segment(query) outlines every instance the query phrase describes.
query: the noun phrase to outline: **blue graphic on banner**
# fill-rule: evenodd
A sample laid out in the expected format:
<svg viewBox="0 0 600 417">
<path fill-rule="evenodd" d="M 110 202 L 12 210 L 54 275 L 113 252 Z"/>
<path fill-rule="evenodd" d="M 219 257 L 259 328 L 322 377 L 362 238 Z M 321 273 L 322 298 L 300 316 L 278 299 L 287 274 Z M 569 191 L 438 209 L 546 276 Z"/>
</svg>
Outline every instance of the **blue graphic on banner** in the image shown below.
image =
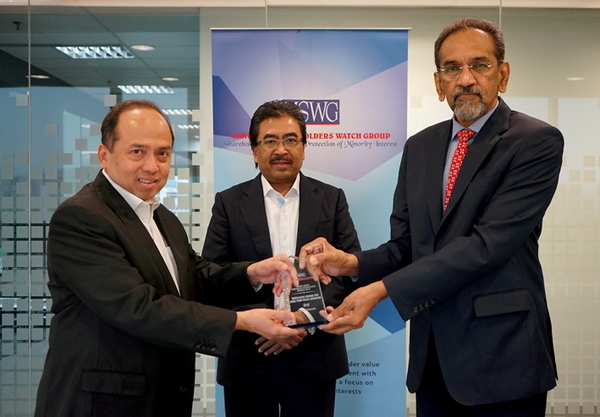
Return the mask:
<svg viewBox="0 0 600 417">
<path fill-rule="evenodd" d="M 344 189 L 362 246 L 367 250 L 389 239 L 389 218 L 400 159 L 407 132 L 407 66 L 408 30 L 257 29 L 219 30 L 212 31 L 215 192 L 257 176 L 247 135 L 251 116 L 260 104 L 273 99 L 289 100 L 299 105 L 307 122 L 306 158 L 303 163 L 303 173 Z M 350 373 L 336 382 L 336 417 L 355 417 L 369 415 L 403 415 L 405 411 L 405 324 L 390 300 L 385 300 L 374 309 L 363 328 L 346 334 Z M 222 389 L 217 388 L 217 416 L 223 417 Z"/>
<path fill-rule="evenodd" d="M 307 138 L 307 148 L 317 148 L 319 153 L 306 159 L 303 167 L 356 181 L 377 166 L 401 153 L 406 136 L 407 31 L 381 30 L 214 30 L 213 37 L 214 146 L 236 152 L 252 154 L 246 138 L 251 115 L 262 102 L 277 98 L 298 102 L 312 125 Z"/>
</svg>

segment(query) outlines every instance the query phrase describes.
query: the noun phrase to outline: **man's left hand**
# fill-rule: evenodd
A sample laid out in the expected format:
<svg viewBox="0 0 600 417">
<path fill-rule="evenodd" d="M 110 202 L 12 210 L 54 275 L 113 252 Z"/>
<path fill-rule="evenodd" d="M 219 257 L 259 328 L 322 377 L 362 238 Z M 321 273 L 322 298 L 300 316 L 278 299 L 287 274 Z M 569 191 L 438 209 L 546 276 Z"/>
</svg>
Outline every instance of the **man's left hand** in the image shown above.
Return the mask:
<svg viewBox="0 0 600 417">
<path fill-rule="evenodd" d="M 255 344 L 259 346 L 258 351 L 265 354 L 265 356 L 272 354 L 276 355 L 287 349 L 290 349 L 299 345 L 308 334 L 308 330 L 301 330 L 299 334 L 288 337 L 273 339 L 268 339 L 262 336 L 256 340 Z M 294 324 L 303 323 L 307 323 L 307 317 L 301 311 L 297 311 L 293 313 L 294 315 Z"/>
<path fill-rule="evenodd" d="M 354 291 L 345 298 L 341 305 L 334 309 L 328 306 L 325 317 L 329 322 L 328 324 L 319 326 L 320 330 L 335 334 L 342 334 L 354 329 L 361 328 L 370 313 L 380 301 L 388 297 L 388 293 L 382 281 L 378 281 L 363 287 L 359 288 Z"/>
</svg>

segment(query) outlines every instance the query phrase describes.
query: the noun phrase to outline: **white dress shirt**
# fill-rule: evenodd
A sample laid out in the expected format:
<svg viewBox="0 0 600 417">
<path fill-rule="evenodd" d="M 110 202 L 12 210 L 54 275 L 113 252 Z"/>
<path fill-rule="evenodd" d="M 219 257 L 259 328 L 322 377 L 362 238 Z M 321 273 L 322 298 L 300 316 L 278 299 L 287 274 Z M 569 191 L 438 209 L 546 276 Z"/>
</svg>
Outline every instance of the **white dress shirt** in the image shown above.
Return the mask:
<svg viewBox="0 0 600 417">
<path fill-rule="evenodd" d="M 277 192 L 265 178 L 261 176 L 262 187 L 268 226 L 273 255 L 284 253 L 289 256 L 295 255 L 298 225 L 299 219 L 299 202 L 300 198 L 299 191 L 299 174 L 290 190 L 284 196 Z M 275 297 L 275 310 L 282 304 L 282 297 Z"/>
</svg>

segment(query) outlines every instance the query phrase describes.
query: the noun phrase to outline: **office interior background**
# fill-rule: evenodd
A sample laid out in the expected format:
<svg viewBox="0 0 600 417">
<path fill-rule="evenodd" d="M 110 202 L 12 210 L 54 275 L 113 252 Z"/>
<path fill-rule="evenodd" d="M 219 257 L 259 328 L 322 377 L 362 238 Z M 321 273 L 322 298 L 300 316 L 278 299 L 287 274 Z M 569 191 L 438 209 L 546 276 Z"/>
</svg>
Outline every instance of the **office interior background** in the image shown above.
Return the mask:
<svg viewBox="0 0 600 417">
<path fill-rule="evenodd" d="M 439 103 L 434 87 L 433 42 L 444 25 L 460 17 L 486 18 L 499 24 L 504 31 L 512 72 L 505 99 L 513 109 L 531 114 L 560 128 L 565 136 L 566 147 L 559 187 L 545 218 L 540 248 L 553 324 L 560 380 L 548 399 L 547 416 L 600 416 L 600 67 L 600 0 L 440 0 L 436 1 L 372 0 L 153 0 L 141 1 L 85 0 L 0 0 L 0 125 L 1 241 L 0 312 L 1 317 L 0 416 L 33 416 L 36 392 L 47 348 L 51 301 L 46 285 L 45 240 L 50 219 L 55 207 L 95 177 L 99 167 L 95 154 L 100 140 L 99 126 L 110 105 L 125 98 L 143 98 L 156 101 L 169 115 L 177 133 L 171 178 L 159 197 L 181 219 L 196 250 L 201 250 L 214 193 L 212 151 L 211 28 L 409 28 L 408 135 L 452 115 L 446 103 Z M 215 416 L 215 359 L 198 355 L 194 416 Z M 87 51 L 87 59 L 72 58 L 56 48 L 73 46 L 111 46 L 111 50 Z M 407 416 L 415 415 L 414 398 L 407 393 Z M 405 387 L 398 387 L 399 396 L 405 394 Z"/>
</svg>

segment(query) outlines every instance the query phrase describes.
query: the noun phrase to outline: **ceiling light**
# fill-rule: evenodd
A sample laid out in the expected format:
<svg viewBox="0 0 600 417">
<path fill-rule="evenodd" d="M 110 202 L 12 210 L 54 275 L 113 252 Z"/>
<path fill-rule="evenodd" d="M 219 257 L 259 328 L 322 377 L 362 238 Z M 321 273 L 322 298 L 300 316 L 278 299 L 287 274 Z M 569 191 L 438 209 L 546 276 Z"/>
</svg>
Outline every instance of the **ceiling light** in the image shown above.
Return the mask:
<svg viewBox="0 0 600 417">
<path fill-rule="evenodd" d="M 167 81 L 179 81 L 179 78 L 175 77 L 163 77 L 162 80 Z"/>
<path fill-rule="evenodd" d="M 51 78 L 47 75 L 37 74 L 33 74 L 26 76 L 27 78 L 40 79 L 47 79 Z"/>
<path fill-rule="evenodd" d="M 153 46 L 149 45 L 132 45 L 131 48 L 136 50 L 143 51 L 151 51 L 155 49 Z"/>
<path fill-rule="evenodd" d="M 582 77 L 570 77 L 566 79 L 569 81 L 582 81 L 585 79 Z"/>
<path fill-rule="evenodd" d="M 122 90 L 124 93 L 131 94 L 174 94 L 174 90 L 172 88 L 164 86 L 144 85 L 118 85 L 118 88 Z"/>
<path fill-rule="evenodd" d="M 56 49 L 74 59 L 112 59 L 135 58 L 135 56 L 126 48 L 118 46 L 57 46 Z"/>
</svg>

